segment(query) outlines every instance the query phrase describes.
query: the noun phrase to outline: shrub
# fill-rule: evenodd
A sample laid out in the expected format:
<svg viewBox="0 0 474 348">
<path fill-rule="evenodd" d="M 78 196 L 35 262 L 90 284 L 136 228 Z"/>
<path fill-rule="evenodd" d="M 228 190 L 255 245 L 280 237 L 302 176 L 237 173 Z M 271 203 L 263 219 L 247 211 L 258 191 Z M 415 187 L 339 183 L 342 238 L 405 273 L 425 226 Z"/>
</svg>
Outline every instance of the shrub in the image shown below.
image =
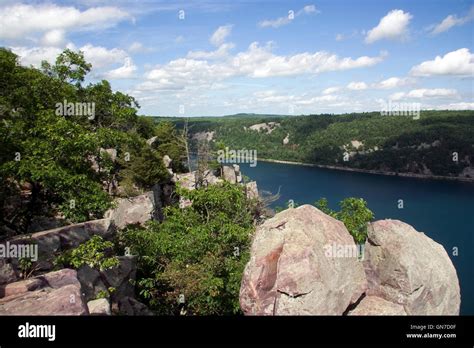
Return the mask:
<svg viewBox="0 0 474 348">
<path fill-rule="evenodd" d="M 240 309 L 238 298 L 242 273 L 249 256 L 249 246 L 253 225 L 251 207 L 241 186 L 225 183 L 188 191 L 178 189 L 179 193 L 193 201 L 192 206 L 184 209 L 174 206 L 165 208 L 165 220 L 162 224 L 151 222 L 146 229 L 134 227 L 121 233 L 120 240 L 122 246 L 130 248 L 131 253 L 138 255 L 139 266 L 138 287 L 141 298 L 159 314 L 176 314 L 209 315 L 238 313 Z"/>
<path fill-rule="evenodd" d="M 340 204 L 341 209 L 337 212 L 332 210 L 328 207 L 328 202 L 326 198 L 322 198 L 315 203 L 314 205 L 322 211 L 327 214 L 343 222 L 349 232 L 353 237 L 356 243 L 361 244 L 365 243 L 367 236 L 367 223 L 373 220 L 374 216 L 373 212 L 367 208 L 367 202 L 361 198 L 348 197 L 341 201 Z"/>
<path fill-rule="evenodd" d="M 105 241 L 101 236 L 95 235 L 92 238 L 78 246 L 77 248 L 66 251 L 57 257 L 54 262 L 56 266 L 79 268 L 84 265 L 87 265 L 92 268 L 98 269 L 102 271 L 108 269 L 118 266 L 119 262 L 117 256 L 107 256 L 108 252 L 110 252 L 114 246 L 112 242 Z"/>
</svg>

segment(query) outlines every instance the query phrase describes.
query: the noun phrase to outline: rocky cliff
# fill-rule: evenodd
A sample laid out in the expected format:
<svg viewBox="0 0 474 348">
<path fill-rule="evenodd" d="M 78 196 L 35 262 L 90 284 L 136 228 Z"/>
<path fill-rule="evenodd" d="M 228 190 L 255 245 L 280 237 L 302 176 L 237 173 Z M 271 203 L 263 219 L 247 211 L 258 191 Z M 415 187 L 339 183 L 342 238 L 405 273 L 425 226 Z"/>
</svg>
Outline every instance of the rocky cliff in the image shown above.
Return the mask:
<svg viewBox="0 0 474 348">
<path fill-rule="evenodd" d="M 241 285 L 240 300 L 242 310 L 249 315 L 458 315 L 460 306 L 460 290 L 455 268 L 442 246 L 407 224 L 396 220 L 384 220 L 371 223 L 368 228 L 368 241 L 363 249 L 357 248 L 351 236 L 343 224 L 310 205 L 304 205 L 294 209 L 289 209 L 279 213 L 257 228 L 251 250 L 251 258 L 245 269 Z"/>
</svg>

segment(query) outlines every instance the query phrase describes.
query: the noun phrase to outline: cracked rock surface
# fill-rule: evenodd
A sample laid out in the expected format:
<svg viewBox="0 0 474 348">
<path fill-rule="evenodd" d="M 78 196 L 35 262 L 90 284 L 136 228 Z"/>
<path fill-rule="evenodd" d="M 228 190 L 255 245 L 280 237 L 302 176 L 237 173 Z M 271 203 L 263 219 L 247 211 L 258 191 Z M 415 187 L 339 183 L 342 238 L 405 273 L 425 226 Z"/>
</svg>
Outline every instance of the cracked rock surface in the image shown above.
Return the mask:
<svg viewBox="0 0 474 348">
<path fill-rule="evenodd" d="M 336 220 L 310 205 L 304 205 L 294 209 L 288 209 L 275 215 L 257 228 L 251 248 L 250 259 L 244 271 L 240 292 L 240 306 L 245 315 L 458 315 L 460 306 L 460 289 L 456 271 L 448 255 L 442 246 L 409 225 L 397 220 L 382 220 L 369 224 L 367 241 L 363 261 L 355 256 L 327 254 L 327 245 L 355 247 L 353 239 L 342 222 Z"/>
<path fill-rule="evenodd" d="M 408 315 L 458 315 L 460 307 L 460 288 L 456 271 L 448 255 L 442 245 L 437 243 L 423 233 L 417 231 L 411 226 L 399 220 L 381 220 L 370 224 L 368 230 L 368 243 L 366 244 L 364 265 L 369 285 L 367 295 L 373 295 L 403 306 Z"/>
<path fill-rule="evenodd" d="M 366 289 L 366 280 L 362 263 L 355 258 L 326 257 L 325 246 L 335 243 L 355 246 L 354 241 L 343 224 L 310 205 L 304 205 L 297 208 L 282 211 L 257 228 L 251 251 L 251 258 L 245 269 L 240 294 L 241 309 L 248 315 L 341 315 L 351 303 L 355 302 Z"/>
</svg>

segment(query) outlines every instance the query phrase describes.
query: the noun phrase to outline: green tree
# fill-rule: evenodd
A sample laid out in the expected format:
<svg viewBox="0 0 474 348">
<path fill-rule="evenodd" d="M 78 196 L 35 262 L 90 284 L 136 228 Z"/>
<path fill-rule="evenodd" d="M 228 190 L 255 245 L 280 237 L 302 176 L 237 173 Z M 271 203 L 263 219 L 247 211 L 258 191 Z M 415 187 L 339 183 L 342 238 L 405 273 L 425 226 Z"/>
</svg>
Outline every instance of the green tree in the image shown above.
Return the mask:
<svg viewBox="0 0 474 348">
<path fill-rule="evenodd" d="M 367 208 L 367 202 L 361 198 L 347 197 L 340 202 L 340 210 L 336 212 L 328 207 L 328 202 L 326 198 L 322 198 L 314 204 L 316 207 L 325 213 L 343 222 L 356 243 L 361 244 L 365 243 L 367 236 L 367 227 L 369 222 L 373 220 L 374 216 L 373 212 Z"/>
</svg>

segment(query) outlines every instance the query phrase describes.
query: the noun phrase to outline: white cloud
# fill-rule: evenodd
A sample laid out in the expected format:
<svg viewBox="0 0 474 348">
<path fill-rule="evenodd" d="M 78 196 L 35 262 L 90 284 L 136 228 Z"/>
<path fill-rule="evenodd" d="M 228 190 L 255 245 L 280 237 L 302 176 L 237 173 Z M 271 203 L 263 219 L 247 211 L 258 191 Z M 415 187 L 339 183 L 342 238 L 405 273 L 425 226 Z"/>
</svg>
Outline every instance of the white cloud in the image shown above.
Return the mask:
<svg viewBox="0 0 474 348">
<path fill-rule="evenodd" d="M 368 31 L 365 41 L 367 43 L 372 43 L 381 39 L 402 40 L 406 38 L 408 34 L 408 26 L 410 21 L 413 17 L 411 14 L 402 10 L 391 10 L 387 15 L 382 18 L 377 26 Z"/>
<path fill-rule="evenodd" d="M 348 89 L 353 90 L 364 90 L 368 88 L 368 85 L 364 82 L 352 82 L 347 85 L 347 87 Z"/>
<path fill-rule="evenodd" d="M 439 97 L 443 98 L 448 97 L 457 97 L 458 95 L 456 89 L 451 89 L 440 88 L 436 89 L 418 89 L 412 90 L 406 95 L 410 98 L 419 98 L 417 99 L 433 97 L 435 98 Z"/>
<path fill-rule="evenodd" d="M 295 101 L 295 104 L 300 105 L 310 105 L 318 103 L 332 102 L 337 101 L 341 99 L 341 97 L 336 95 L 325 95 L 323 96 L 316 96 L 309 98 Z"/>
<path fill-rule="evenodd" d="M 390 98 L 392 100 L 399 100 L 405 98 L 415 99 L 432 98 L 444 98 L 442 99 L 449 98 L 447 99 L 454 98 L 459 98 L 458 92 L 454 89 L 447 89 L 443 88 L 429 89 L 423 88 L 421 89 L 415 89 L 408 92 L 409 93 L 403 92 L 398 92 L 391 95 Z"/>
<path fill-rule="evenodd" d="M 434 108 L 440 110 L 474 110 L 474 102 L 461 102 L 457 103 L 454 103 L 438 105 L 433 107 Z"/>
<path fill-rule="evenodd" d="M 308 73 L 318 73 L 330 71 L 337 71 L 372 66 L 383 60 L 383 55 L 376 57 L 363 56 L 355 59 L 349 58 L 341 58 L 336 55 L 324 51 L 320 51 L 313 53 L 306 52 L 288 56 L 282 56 L 274 55 L 271 51 L 271 43 L 263 47 L 254 42 L 249 47 L 247 51 L 237 54 L 234 59 L 234 65 L 238 65 L 241 73 L 253 77 L 260 77 L 283 76 L 298 75 Z"/>
<path fill-rule="evenodd" d="M 131 78 L 135 75 L 134 74 L 137 69 L 136 65 L 134 65 L 132 59 L 130 58 L 126 58 L 123 66 L 105 73 L 105 77 L 109 79 L 122 79 Z"/>
<path fill-rule="evenodd" d="M 414 80 L 409 78 L 392 77 L 374 84 L 373 87 L 379 89 L 393 89 L 393 88 L 405 86 L 414 82 Z"/>
<path fill-rule="evenodd" d="M 411 69 L 410 74 L 414 76 L 450 75 L 474 75 L 474 54 L 471 54 L 468 48 L 462 48 L 455 51 L 449 52 L 442 57 L 438 56 L 433 60 L 423 62 Z"/>
<path fill-rule="evenodd" d="M 286 25 L 290 23 L 297 17 L 304 14 L 310 14 L 315 13 L 315 14 L 319 13 L 319 12 L 314 5 L 307 5 L 295 13 L 292 9 L 289 11 L 287 16 L 285 16 L 274 19 L 260 21 L 258 24 L 261 28 L 271 27 L 276 28 Z"/>
<path fill-rule="evenodd" d="M 55 47 L 34 47 L 30 48 L 24 47 L 11 47 L 12 52 L 18 55 L 21 64 L 27 66 L 32 65 L 36 67 L 40 67 L 41 61 L 45 60 L 51 63 L 54 63 L 57 57 L 62 51 L 62 49 Z"/>
<path fill-rule="evenodd" d="M 18 4 L 10 6 L 3 7 L 0 12 L 0 39 L 15 39 L 22 38 L 29 34 L 34 34 L 48 32 L 54 30 L 95 30 L 112 26 L 126 19 L 131 19 L 130 15 L 123 11 L 115 7 L 96 7 L 81 11 L 73 7 L 60 6 L 53 4 L 27 5 L 26 4 Z"/>
<path fill-rule="evenodd" d="M 50 46 L 59 47 L 64 45 L 65 39 L 65 34 L 63 30 L 59 29 L 54 29 L 45 33 L 41 40 L 41 44 L 44 46 Z"/>
<path fill-rule="evenodd" d="M 397 92 L 389 96 L 389 99 L 392 100 L 400 100 L 404 98 L 406 94 L 404 93 L 406 92 Z"/>
<path fill-rule="evenodd" d="M 173 60 L 166 64 L 158 66 L 147 73 L 145 77 L 156 82 L 163 81 L 164 85 L 183 86 L 207 86 L 214 82 L 236 76 L 245 76 L 255 78 L 265 78 L 279 76 L 292 76 L 306 74 L 316 74 L 331 71 L 338 71 L 372 66 L 382 61 L 384 56 L 372 57 L 365 56 L 354 58 L 346 57 L 342 58 L 330 53 L 323 51 L 312 53 L 307 52 L 286 56 L 272 54 L 272 44 L 268 42 L 266 46 L 261 46 L 255 41 L 244 51 L 217 62 L 212 62 L 190 57 Z M 196 56 L 196 52 L 189 54 Z"/>
<path fill-rule="evenodd" d="M 146 49 L 145 48 L 142 43 L 138 42 L 134 42 L 129 46 L 128 50 L 129 52 L 134 53 L 142 52 Z"/>
<path fill-rule="evenodd" d="M 336 86 L 337 87 L 331 87 L 327 88 L 321 92 L 323 93 L 321 94 L 326 95 L 336 93 L 336 92 L 340 91 L 341 88 Z"/>
<path fill-rule="evenodd" d="M 116 48 L 110 49 L 100 46 L 94 46 L 90 44 L 85 44 L 87 45 L 82 46 L 79 50 L 84 52 L 84 56 L 86 61 L 92 64 L 93 68 L 98 69 L 105 67 L 112 64 L 124 62 L 128 55 L 124 50 Z"/>
<path fill-rule="evenodd" d="M 219 59 L 228 56 L 230 50 L 236 46 L 232 43 L 223 43 L 223 44 L 213 51 L 192 51 L 188 52 L 187 57 L 193 59 Z"/>
<path fill-rule="evenodd" d="M 232 25 L 224 25 L 226 26 L 221 26 L 214 32 L 210 38 L 210 43 L 214 45 L 215 46 L 220 46 L 230 34 L 232 30 Z"/>
<path fill-rule="evenodd" d="M 460 17 L 460 18 L 455 15 L 450 15 L 448 16 L 444 19 L 439 24 L 435 25 L 431 32 L 431 34 L 435 35 L 446 31 L 450 29 L 455 26 L 460 26 L 464 24 L 465 24 L 474 19 L 474 6 L 472 7 L 471 7 L 467 15 L 463 17 Z"/>
<path fill-rule="evenodd" d="M 87 62 L 92 64 L 92 68 L 96 71 L 111 65 L 118 64 L 125 64 L 121 67 L 111 71 L 116 71 L 111 76 L 119 76 L 119 74 L 125 74 L 135 67 L 133 64 L 128 64 L 126 60 L 130 58 L 125 51 L 117 48 L 109 49 L 99 46 L 94 46 L 90 44 L 87 44 L 78 49 L 78 48 L 70 42 L 66 47 L 74 51 L 80 50 L 84 53 L 84 57 Z M 55 62 L 58 55 L 63 52 L 63 47 L 46 46 L 48 47 L 11 47 L 12 51 L 20 57 L 21 64 L 26 65 L 32 65 L 39 68 L 43 59 L 51 63 Z"/>
</svg>

